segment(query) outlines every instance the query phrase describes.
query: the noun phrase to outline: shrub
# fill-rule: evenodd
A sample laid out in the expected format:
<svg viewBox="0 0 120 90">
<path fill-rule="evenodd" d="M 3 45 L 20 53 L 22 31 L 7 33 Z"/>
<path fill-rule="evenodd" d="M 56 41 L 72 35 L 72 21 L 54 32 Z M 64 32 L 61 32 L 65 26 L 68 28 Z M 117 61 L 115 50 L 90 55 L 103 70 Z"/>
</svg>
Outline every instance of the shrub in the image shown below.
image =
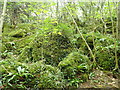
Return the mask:
<svg viewBox="0 0 120 90">
<path fill-rule="evenodd" d="M 35 75 L 35 77 L 34 81 L 36 84 L 36 86 L 34 87 L 41 88 L 61 88 L 65 86 L 65 84 L 63 78 L 64 78 L 62 72 L 56 67 L 52 67 L 54 66 L 44 64 L 42 61 L 37 61 L 37 62 L 28 66 L 29 71 L 33 74 Z"/>
</svg>

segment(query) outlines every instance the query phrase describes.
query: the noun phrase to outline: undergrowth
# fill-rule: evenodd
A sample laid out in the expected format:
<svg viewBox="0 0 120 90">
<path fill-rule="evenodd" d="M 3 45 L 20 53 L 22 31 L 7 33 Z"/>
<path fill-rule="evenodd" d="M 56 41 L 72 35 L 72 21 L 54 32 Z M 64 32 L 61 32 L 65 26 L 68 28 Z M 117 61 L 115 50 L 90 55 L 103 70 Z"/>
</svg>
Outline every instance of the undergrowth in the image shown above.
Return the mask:
<svg viewBox="0 0 120 90">
<path fill-rule="evenodd" d="M 94 26 L 93 22 L 88 21 L 90 18 L 83 19 L 83 21 L 76 18 L 74 18 L 79 29 L 80 29 L 79 33 L 76 29 L 75 24 L 71 19 L 66 18 L 62 19 L 64 21 L 60 21 L 56 19 L 50 18 L 52 17 L 48 17 L 44 19 L 40 21 L 40 20 L 29 23 L 25 22 L 24 23 L 20 23 L 14 26 L 9 23 L 6 22 L 3 29 L 2 38 L 2 42 L 0 66 L 0 87 L 4 89 L 16 89 L 20 88 L 24 89 L 31 88 L 60 88 L 73 87 L 78 88 L 81 82 L 82 83 L 87 81 L 92 77 L 93 77 L 91 73 L 97 68 L 98 69 L 112 72 L 116 66 L 116 60 L 115 62 L 116 56 L 119 61 L 118 60 L 119 67 L 120 69 L 120 41 L 116 39 L 114 35 L 112 35 L 112 31 L 111 24 L 113 22 L 106 17 L 104 22 L 108 23 L 107 26 L 110 26 L 106 32 L 104 26 L 100 20 L 102 19 L 98 17 L 97 18 L 96 25 Z M 95 62 L 93 62 L 93 56 L 92 58 L 89 48 L 87 47 L 89 46 L 94 56 L 95 60 Z M 115 24 L 116 20 L 112 20 Z M 83 38 L 81 37 L 80 33 L 82 34 Z M 89 45 L 87 46 L 86 47 L 86 43 Z"/>
</svg>

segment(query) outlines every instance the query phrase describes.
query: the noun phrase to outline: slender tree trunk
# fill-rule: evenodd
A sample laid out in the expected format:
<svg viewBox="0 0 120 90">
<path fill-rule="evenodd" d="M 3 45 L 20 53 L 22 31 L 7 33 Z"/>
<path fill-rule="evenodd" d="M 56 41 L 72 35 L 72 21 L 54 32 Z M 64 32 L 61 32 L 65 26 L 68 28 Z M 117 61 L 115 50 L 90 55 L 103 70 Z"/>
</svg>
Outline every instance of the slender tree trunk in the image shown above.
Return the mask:
<svg viewBox="0 0 120 90">
<path fill-rule="evenodd" d="M 119 43 L 120 39 L 120 0 L 118 3 L 118 15 L 117 19 L 118 18 L 117 24 L 116 37 L 116 41 L 117 39 Z M 118 70 L 118 72 L 120 72 L 119 65 L 119 63 L 117 53 L 117 49 L 116 45 L 117 46 L 115 41 L 115 63 L 116 61 L 115 69 L 113 70 Z"/>
<path fill-rule="evenodd" d="M 56 12 L 56 16 L 58 20 L 58 16 L 59 8 L 59 4 L 58 0 L 57 1 Z"/>
<path fill-rule="evenodd" d="M 120 41 L 120 0 L 118 3 L 118 38 Z"/>
<path fill-rule="evenodd" d="M 3 12 L 2 13 L 0 20 L 0 37 L 2 34 L 2 30 L 4 19 L 6 8 L 7 4 L 7 0 L 4 0 Z"/>
<path fill-rule="evenodd" d="M 4 18 L 5 12 L 6 10 L 7 0 L 4 0 L 3 12 L 0 19 L 0 54 L 1 52 L 2 40 L 2 30 Z M 0 84 L 0 88 L 1 87 L 3 86 Z M 1 61 L 1 57 L 0 55 L 0 59 Z M 3 82 L 0 81 L 0 83 L 1 83 Z M 1 73 L 0 72 L 0 74 L 1 74 Z M 1 78 L 0 77 L 0 79 L 1 79 Z"/>
<path fill-rule="evenodd" d="M 87 47 L 90 52 L 91 57 L 92 55 L 93 60 L 93 64 L 97 63 L 96 62 L 95 57 L 91 49 L 83 35 L 80 31 L 78 26 L 74 18 L 66 6 L 65 7 L 66 9 L 71 18 L 72 18 L 73 22 L 75 25 L 78 32 L 85 43 Z"/>
<path fill-rule="evenodd" d="M 5 16 L 6 6 L 7 6 L 7 0 L 4 0 L 4 6 L 3 6 L 3 11 L 0 19 L 0 53 L 1 53 L 1 47 L 2 47 L 2 27 L 3 27 L 4 17 Z M 1 61 L 1 58 L 0 58 Z M 1 56 L 0 56 L 1 57 Z"/>
</svg>

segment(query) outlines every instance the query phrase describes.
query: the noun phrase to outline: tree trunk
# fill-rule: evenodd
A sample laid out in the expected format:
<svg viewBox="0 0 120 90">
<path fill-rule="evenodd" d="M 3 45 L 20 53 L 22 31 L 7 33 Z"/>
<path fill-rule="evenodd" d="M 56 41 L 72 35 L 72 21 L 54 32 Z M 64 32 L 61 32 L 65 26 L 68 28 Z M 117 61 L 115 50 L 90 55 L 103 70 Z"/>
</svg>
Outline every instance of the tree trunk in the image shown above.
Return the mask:
<svg viewBox="0 0 120 90">
<path fill-rule="evenodd" d="M 1 47 L 2 47 L 2 27 L 3 27 L 3 22 L 4 22 L 4 15 L 5 15 L 6 7 L 7 6 L 7 0 L 4 0 L 4 6 L 3 6 L 3 11 L 0 19 L 0 53 L 1 53 Z M 1 61 L 1 58 L 0 58 Z M 0 56 L 1 57 L 1 56 Z"/>
<path fill-rule="evenodd" d="M 118 38 L 120 41 L 120 0 L 118 3 Z"/>
<path fill-rule="evenodd" d="M 118 22 L 117 27 L 117 32 L 116 30 L 117 34 L 116 32 L 116 38 L 119 42 L 120 40 L 120 2 L 118 2 L 118 18 L 117 16 L 118 19 L 117 24 Z M 120 71 L 119 66 L 119 62 L 117 56 L 118 58 L 117 54 L 117 50 L 116 43 L 115 41 L 115 63 L 116 61 L 115 69 L 113 70 L 118 70 L 119 73 Z"/>
<path fill-rule="evenodd" d="M 2 34 L 2 30 L 4 19 L 4 17 L 6 9 L 7 4 L 7 0 L 4 0 L 3 12 L 2 13 L 0 20 L 0 37 Z"/>
</svg>

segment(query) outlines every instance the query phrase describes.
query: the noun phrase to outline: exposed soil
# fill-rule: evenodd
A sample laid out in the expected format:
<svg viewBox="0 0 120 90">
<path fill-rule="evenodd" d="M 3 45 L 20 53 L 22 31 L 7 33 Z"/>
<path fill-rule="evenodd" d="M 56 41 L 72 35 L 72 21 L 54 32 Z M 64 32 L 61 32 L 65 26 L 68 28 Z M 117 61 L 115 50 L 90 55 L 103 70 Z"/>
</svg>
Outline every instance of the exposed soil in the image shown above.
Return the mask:
<svg viewBox="0 0 120 90">
<path fill-rule="evenodd" d="M 80 87 L 81 88 L 119 88 L 120 90 L 120 78 L 119 77 L 120 75 L 114 76 L 112 72 L 108 72 L 99 70 L 95 70 L 92 74 L 91 72 L 91 77 L 88 77 L 91 79 L 86 82 L 81 84 Z"/>
</svg>

